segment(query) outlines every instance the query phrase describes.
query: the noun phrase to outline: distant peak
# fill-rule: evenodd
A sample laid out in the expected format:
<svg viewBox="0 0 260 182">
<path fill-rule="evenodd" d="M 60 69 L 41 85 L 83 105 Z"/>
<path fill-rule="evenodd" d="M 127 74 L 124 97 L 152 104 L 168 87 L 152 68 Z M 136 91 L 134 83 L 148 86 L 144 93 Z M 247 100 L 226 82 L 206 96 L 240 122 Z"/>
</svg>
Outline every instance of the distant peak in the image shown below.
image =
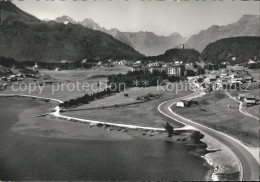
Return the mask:
<svg viewBox="0 0 260 182">
<path fill-rule="evenodd" d="M 62 16 L 55 18 L 57 19 L 61 18 L 63 19 L 67 19 L 74 20 L 72 18 L 66 15 L 62 15 Z"/>
<path fill-rule="evenodd" d="M 20 9 L 14 4 L 9 0 L 0 0 L 1 4 L 1 10 L 2 10 L 6 11 L 5 16 L 2 17 L 9 16 L 11 16 L 16 18 L 17 19 L 22 19 L 28 21 L 39 21 L 39 19 L 25 12 Z"/>
<path fill-rule="evenodd" d="M 3 1 L 0 0 L 1 4 L 2 2 L 2 7 L 1 8 L 10 12 L 10 11 L 13 12 L 17 11 L 18 8 L 17 8 L 15 4 L 14 4 L 9 0 L 1 0 Z"/>
<path fill-rule="evenodd" d="M 170 36 L 174 37 L 178 36 L 183 37 L 177 32 L 173 32 L 175 33 L 171 33 Z"/>
<path fill-rule="evenodd" d="M 86 18 L 82 21 L 87 21 L 93 23 L 95 23 L 93 19 L 89 18 Z"/>
<path fill-rule="evenodd" d="M 63 23 L 66 24 L 71 23 L 75 24 L 77 22 L 75 20 L 68 16 L 67 15 L 63 15 L 63 16 L 58 17 L 54 20 L 59 23 Z"/>
<path fill-rule="evenodd" d="M 212 25 L 209 29 L 211 30 L 215 30 L 219 28 L 219 26 L 217 25 Z"/>
</svg>

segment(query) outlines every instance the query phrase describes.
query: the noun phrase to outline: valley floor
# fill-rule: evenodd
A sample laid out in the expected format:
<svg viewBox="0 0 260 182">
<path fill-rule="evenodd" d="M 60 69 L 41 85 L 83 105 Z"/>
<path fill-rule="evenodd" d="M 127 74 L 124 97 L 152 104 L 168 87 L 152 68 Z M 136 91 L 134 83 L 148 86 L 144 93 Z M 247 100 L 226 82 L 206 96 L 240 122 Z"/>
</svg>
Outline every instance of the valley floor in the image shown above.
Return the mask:
<svg viewBox="0 0 260 182">
<path fill-rule="evenodd" d="M 211 92 L 200 98 L 195 99 L 200 105 L 193 107 L 177 107 L 176 105 L 172 106 L 172 110 L 177 113 L 193 120 L 194 121 L 231 135 L 234 137 L 251 146 L 258 147 L 259 145 L 259 121 L 255 119 L 249 117 L 242 114 L 238 111 L 238 102 L 231 99 L 226 95 L 222 92 Z"/>
</svg>

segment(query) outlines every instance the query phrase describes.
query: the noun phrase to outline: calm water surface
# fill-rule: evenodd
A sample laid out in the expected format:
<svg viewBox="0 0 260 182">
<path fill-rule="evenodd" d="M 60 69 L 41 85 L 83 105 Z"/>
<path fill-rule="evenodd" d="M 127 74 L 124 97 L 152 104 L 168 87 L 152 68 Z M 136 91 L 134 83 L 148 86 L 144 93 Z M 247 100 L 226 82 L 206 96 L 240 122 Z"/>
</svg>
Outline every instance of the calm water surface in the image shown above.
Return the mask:
<svg viewBox="0 0 260 182">
<path fill-rule="evenodd" d="M 166 142 L 161 139 L 148 139 L 144 137 L 135 137 L 119 132 L 109 132 L 100 128 L 88 128 L 85 124 L 67 122 L 48 118 L 34 118 L 35 115 L 48 112 L 52 104 L 25 98 L 0 98 L 0 179 L 3 180 L 205 180 L 212 172 L 203 159 L 193 154 L 196 147 L 179 144 Z"/>
</svg>

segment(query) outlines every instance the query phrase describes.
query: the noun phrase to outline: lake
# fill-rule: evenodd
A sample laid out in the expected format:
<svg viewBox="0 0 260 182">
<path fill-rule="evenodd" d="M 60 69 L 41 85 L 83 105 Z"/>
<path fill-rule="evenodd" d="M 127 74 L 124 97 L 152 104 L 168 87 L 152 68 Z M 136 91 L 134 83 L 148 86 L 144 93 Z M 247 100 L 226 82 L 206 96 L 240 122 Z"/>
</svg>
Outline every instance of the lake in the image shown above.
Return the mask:
<svg viewBox="0 0 260 182">
<path fill-rule="evenodd" d="M 43 117 L 34 117 L 48 112 L 50 108 L 54 107 L 54 104 L 29 98 L 0 98 L 0 179 L 3 180 L 118 180 L 195 180 L 209 180 L 212 173 L 212 168 L 208 165 L 204 159 L 193 153 L 198 148 L 195 146 L 190 146 L 180 143 L 175 143 L 165 142 L 161 137 L 144 137 L 140 134 L 132 135 L 117 131 L 109 132 L 103 128 L 88 128 L 88 124 L 76 123 Z"/>
</svg>

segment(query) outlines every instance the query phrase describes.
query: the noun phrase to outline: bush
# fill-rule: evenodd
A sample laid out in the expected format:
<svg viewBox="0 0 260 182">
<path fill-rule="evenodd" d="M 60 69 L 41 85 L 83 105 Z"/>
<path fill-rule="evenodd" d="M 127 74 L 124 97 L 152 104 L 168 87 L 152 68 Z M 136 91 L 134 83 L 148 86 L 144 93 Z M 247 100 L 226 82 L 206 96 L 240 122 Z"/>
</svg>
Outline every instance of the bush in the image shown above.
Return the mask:
<svg viewBox="0 0 260 182">
<path fill-rule="evenodd" d="M 199 84 L 200 83 L 201 83 L 205 80 L 202 78 L 200 78 L 197 80 Z"/>
<path fill-rule="evenodd" d="M 218 99 L 222 99 L 226 97 L 227 96 L 223 93 L 215 93 L 215 97 Z"/>
<path fill-rule="evenodd" d="M 190 137 L 192 139 L 198 141 L 204 137 L 204 135 L 199 131 L 192 131 Z"/>
<path fill-rule="evenodd" d="M 168 137 L 172 137 L 174 129 L 173 128 L 167 121 L 165 125 L 164 126 L 164 127 L 168 134 Z"/>
</svg>

